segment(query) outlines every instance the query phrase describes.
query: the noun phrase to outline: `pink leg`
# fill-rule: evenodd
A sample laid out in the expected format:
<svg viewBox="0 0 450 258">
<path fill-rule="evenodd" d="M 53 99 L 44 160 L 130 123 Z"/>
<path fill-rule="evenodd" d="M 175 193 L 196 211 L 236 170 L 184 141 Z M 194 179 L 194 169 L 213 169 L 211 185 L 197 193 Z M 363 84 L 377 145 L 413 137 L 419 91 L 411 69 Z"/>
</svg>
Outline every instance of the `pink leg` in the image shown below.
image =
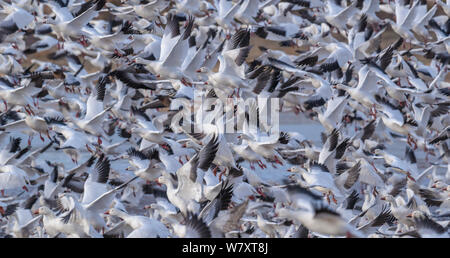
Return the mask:
<svg viewBox="0 0 450 258">
<path fill-rule="evenodd" d="M 92 149 L 87 145 L 89 144 L 87 144 L 85 145 L 87 150 L 91 153 L 93 153 Z"/>
<path fill-rule="evenodd" d="M 219 175 L 219 181 L 221 182 L 222 181 L 222 177 L 225 173 L 227 169 L 225 168 Z"/>
</svg>

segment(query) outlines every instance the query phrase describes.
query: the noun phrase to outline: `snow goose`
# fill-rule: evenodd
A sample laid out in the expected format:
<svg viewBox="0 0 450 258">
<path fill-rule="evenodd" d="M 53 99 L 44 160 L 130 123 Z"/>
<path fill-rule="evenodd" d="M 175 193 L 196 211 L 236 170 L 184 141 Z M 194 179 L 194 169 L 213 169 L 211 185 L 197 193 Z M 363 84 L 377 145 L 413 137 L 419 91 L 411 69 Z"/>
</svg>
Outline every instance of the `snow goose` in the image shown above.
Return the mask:
<svg viewBox="0 0 450 258">
<path fill-rule="evenodd" d="M 342 158 L 349 144 L 349 138 L 344 139 L 341 143 L 338 142 L 339 138 L 339 130 L 333 129 L 326 141 L 320 152 L 318 160 L 318 164 L 323 164 L 332 174 L 336 174 L 336 169 L 335 160 L 338 160 Z"/>
<path fill-rule="evenodd" d="M 64 216 L 66 221 L 66 222 L 75 223 L 81 223 L 86 234 L 96 237 L 100 234 L 94 229 L 100 229 L 103 231 L 106 227 L 105 221 L 100 215 L 108 210 L 113 200 L 116 193 L 138 178 L 137 176 L 130 179 L 118 186 L 109 190 L 107 188 L 105 180 L 110 169 L 109 166 L 109 160 L 101 157 L 97 162 L 95 170 L 97 175 L 89 176 L 84 185 L 84 190 L 82 202 L 80 203 L 68 195 L 68 204 L 67 201 L 62 203 L 62 208 L 68 213 Z M 93 178 L 97 176 L 97 180 Z"/>
<path fill-rule="evenodd" d="M 248 142 L 249 147 L 256 153 L 260 155 L 271 162 L 274 162 L 278 164 L 283 165 L 283 160 L 280 156 L 275 149 L 278 144 L 279 135 L 273 134 L 268 137 L 264 137 L 262 134 L 258 134 L 254 135 L 255 134 L 243 133 L 240 137 Z M 263 166 L 265 165 L 260 164 Z"/>
<path fill-rule="evenodd" d="M 83 27 L 84 27 L 94 18 L 98 15 L 98 11 L 102 9 L 106 2 L 102 0 L 91 1 L 91 6 L 86 10 L 75 18 L 67 14 L 69 13 L 59 12 L 59 14 L 64 14 L 59 17 L 62 20 L 56 21 L 52 19 L 47 19 L 45 23 L 49 23 L 52 29 L 57 36 L 60 41 L 66 41 L 70 37 L 78 38 L 83 37 L 82 42 L 86 45 L 84 37 L 85 32 L 82 31 Z M 54 5 L 50 5 L 54 11 L 58 13 L 57 9 L 61 7 Z"/>
<path fill-rule="evenodd" d="M 219 212 L 227 210 L 231 202 L 233 194 L 233 184 L 230 184 L 228 180 L 220 183 L 216 186 L 220 186 L 220 190 L 202 210 L 199 214 L 199 218 L 201 218 L 207 225 L 211 224 L 213 220 L 220 216 Z"/>
<path fill-rule="evenodd" d="M 342 193 L 337 187 L 335 183 L 335 179 L 325 166 L 321 165 L 315 163 L 315 164 L 310 165 L 309 172 L 296 166 L 290 169 L 290 172 L 296 172 L 300 173 L 303 178 L 308 185 L 309 188 L 313 188 L 318 190 L 323 193 L 326 197 L 328 202 L 330 203 L 330 195 L 333 202 L 337 204 L 338 200 L 337 201 L 336 197 L 341 198 L 343 197 Z"/>
<path fill-rule="evenodd" d="M 215 20 L 219 26 L 227 30 L 228 30 L 232 29 L 233 23 L 233 19 L 234 17 L 241 7 L 244 0 L 242 0 L 234 4 L 230 1 L 224 0 L 216 0 L 215 5 L 217 9 L 217 14 L 215 18 Z"/>
<path fill-rule="evenodd" d="M 45 206 L 42 206 L 37 210 L 33 212 L 36 214 L 42 215 L 43 225 L 45 231 L 48 236 L 53 238 L 58 236 L 62 233 L 68 236 L 68 237 L 73 236 L 85 236 L 85 234 L 81 232 L 76 232 L 68 230 L 66 226 L 60 218 L 55 215 L 53 211 L 49 208 Z"/>
<path fill-rule="evenodd" d="M 446 229 L 442 225 L 435 221 L 426 214 L 417 210 L 406 216 L 412 218 L 414 225 L 414 230 L 401 233 L 394 234 L 390 236 L 409 236 L 421 238 L 448 238 L 448 233 Z M 389 235 L 391 234 L 386 234 Z"/>
<path fill-rule="evenodd" d="M 427 41 L 431 38 L 430 37 L 428 30 L 425 27 L 425 25 L 427 25 L 429 21 L 434 15 L 435 14 L 437 9 L 437 5 L 433 5 L 431 9 L 423 16 L 422 17 L 419 13 L 417 17 L 420 19 L 419 22 L 413 25 L 412 30 L 414 32 L 421 36 Z"/>
<path fill-rule="evenodd" d="M 359 79 L 357 87 L 353 88 L 342 84 L 337 84 L 334 88 L 345 90 L 352 98 L 356 100 L 367 108 L 372 109 L 376 106 L 379 106 L 374 98 L 374 94 L 378 88 L 378 84 L 376 82 L 377 78 L 374 72 L 373 72 L 366 66 L 364 70 L 364 66 L 359 72 Z M 375 111 L 371 111 L 375 115 Z"/>
<path fill-rule="evenodd" d="M 5 165 L 0 168 L 0 191 L 2 196 L 5 196 L 5 191 L 14 191 L 18 189 L 23 189 L 28 192 L 27 184 L 28 186 L 28 177 L 25 171 L 24 171 L 16 166 L 12 165 Z"/>
<path fill-rule="evenodd" d="M 276 210 L 278 217 L 292 219 L 298 223 L 303 225 L 311 231 L 320 234 L 328 235 L 333 236 L 362 237 L 363 235 L 359 232 L 357 232 L 355 228 L 347 223 L 337 212 L 333 210 L 329 207 L 324 204 L 310 204 L 307 208 L 303 208 L 295 210 L 293 210 L 286 208 L 280 208 Z"/>
<path fill-rule="evenodd" d="M 207 144 L 176 172 L 178 183 L 175 189 L 174 183 L 170 174 L 165 173 L 160 177 L 158 178 L 158 182 L 166 185 L 167 189 L 167 195 L 170 202 L 180 209 L 181 212 L 186 215 L 188 211 L 198 212 L 199 207 L 197 202 L 202 198 L 204 194 L 202 181 L 205 173 L 209 168 L 216 155 L 218 147 L 218 140 L 216 135 Z"/>
<path fill-rule="evenodd" d="M 408 117 L 409 114 L 405 115 L 400 111 L 384 104 L 381 113 L 383 113 L 381 117 L 384 125 L 393 131 L 402 135 L 407 135 L 407 142 L 410 146 L 414 146 L 414 149 L 417 149 L 417 144 L 414 138 L 418 138 L 415 133 L 417 127 L 417 123 L 412 117 Z"/>
<path fill-rule="evenodd" d="M 318 113 L 318 118 L 320 122 L 324 127 L 327 131 L 331 131 L 340 126 L 343 112 L 348 102 L 348 97 L 338 97 L 332 98 L 327 101 L 327 106 L 325 112 L 321 112 L 319 107 L 313 107 L 313 110 L 316 110 Z M 309 100 L 307 104 L 312 104 Z"/>
<path fill-rule="evenodd" d="M 88 151 L 94 151 L 88 146 L 96 137 L 87 137 L 83 133 L 73 129 L 66 125 L 58 125 L 56 124 L 51 127 L 53 131 L 62 134 L 66 140 L 64 142 L 60 141 L 59 147 L 55 147 L 56 150 L 61 150 L 65 153 L 71 158 L 74 163 L 78 163 L 80 155 L 80 150 L 87 148 Z"/>
<path fill-rule="evenodd" d="M 402 160 L 396 156 L 388 153 L 379 149 L 375 150 L 375 155 L 382 155 L 379 157 L 383 158 L 387 165 L 391 167 L 396 171 L 403 174 L 406 174 L 407 177 L 414 181 L 415 181 L 414 177 L 417 176 L 417 171 L 413 168 L 409 162 Z"/>
<path fill-rule="evenodd" d="M 395 217 L 393 216 L 392 216 L 391 212 L 388 207 L 388 205 L 384 205 L 381 210 L 380 212 L 375 218 L 363 225 L 358 227 L 357 230 L 362 231 L 368 233 L 369 229 L 373 227 L 379 227 L 385 224 L 386 223 L 391 223 L 395 221 Z M 374 229 L 370 230 L 373 231 L 373 230 Z"/>
<path fill-rule="evenodd" d="M 389 203 L 391 207 L 390 208 L 393 216 L 397 219 L 399 223 L 397 229 L 397 230 L 401 230 L 401 229 L 406 227 L 406 228 L 410 227 L 414 225 L 412 220 L 407 216 L 412 212 L 410 208 L 406 206 L 406 202 L 404 200 L 400 195 L 396 198 L 390 195 L 386 195 L 386 196 L 381 197 L 381 200 L 385 200 Z"/>
<path fill-rule="evenodd" d="M 92 135 L 97 136 L 98 140 L 97 141 L 100 146 L 102 142 L 100 138 L 105 135 L 104 131 L 101 125 L 107 112 L 111 110 L 114 105 L 112 105 L 106 108 L 103 107 L 104 105 L 103 101 L 105 97 L 105 90 L 106 84 L 101 82 L 97 84 L 96 93 L 92 92 L 88 99 L 87 103 L 86 114 L 83 119 L 73 118 L 71 114 L 68 114 L 67 120 L 72 122 L 81 129 L 88 133 Z"/>
<path fill-rule="evenodd" d="M 0 97 L 5 105 L 5 109 L 8 110 L 8 104 L 11 105 L 18 105 L 23 107 L 27 106 L 30 110 L 31 109 L 31 105 L 33 101 L 30 96 L 32 96 L 41 90 L 34 87 L 30 84 L 24 86 L 16 88 L 10 89 L 1 89 L 0 92 Z"/>
<path fill-rule="evenodd" d="M 130 215 L 123 211 L 116 208 L 111 208 L 105 213 L 111 216 L 117 216 L 119 217 L 134 230 L 125 237 L 130 238 L 166 238 L 170 236 L 170 232 L 162 223 L 157 220 L 148 217 L 142 216 Z"/>
<path fill-rule="evenodd" d="M 185 31 L 181 35 L 178 21 L 174 15 L 169 15 L 168 22 L 161 41 L 161 52 L 159 60 L 155 61 L 149 61 L 139 57 L 135 58 L 135 62 L 144 64 L 149 70 L 154 72 L 159 77 L 166 79 L 182 79 L 190 81 L 190 78 L 185 76 L 181 69 L 181 65 L 186 57 L 187 51 L 189 46 L 187 41 L 192 31 L 194 23 L 194 17 L 189 17 Z"/>
<path fill-rule="evenodd" d="M 31 145 L 31 139 L 34 132 L 38 132 L 41 140 L 44 142 L 45 141 L 41 134 L 43 133 L 47 135 L 48 138 L 51 142 L 51 138 L 49 133 L 49 129 L 47 121 L 50 121 L 48 117 L 46 121 L 45 119 L 38 116 L 32 115 L 35 113 L 30 109 L 24 108 L 28 115 L 26 115 L 25 119 L 17 121 L 1 127 L 0 128 L 7 131 L 22 131 L 20 130 L 28 131 L 29 137 L 28 141 L 28 145 Z M 31 128 L 31 133 L 30 131 Z"/>
<path fill-rule="evenodd" d="M 153 181 L 160 177 L 164 168 L 154 163 L 159 160 L 159 154 L 158 150 L 154 149 L 144 152 L 139 151 L 131 147 L 127 152 L 130 157 L 130 163 L 134 167 L 130 168 L 127 168 L 127 170 L 133 170 L 134 174 L 140 177 L 148 182 Z"/>
<path fill-rule="evenodd" d="M 257 16 L 257 14 L 259 7 L 259 1 L 257 0 L 243 0 L 245 1 L 241 2 L 240 7 L 236 13 L 234 14 L 234 18 L 241 22 L 245 24 L 252 24 L 250 25 L 256 24 L 256 22 L 253 18 Z"/>
<path fill-rule="evenodd" d="M 176 7 L 178 11 L 185 12 L 193 15 L 200 16 L 205 15 L 209 16 L 211 14 L 208 12 L 215 10 L 215 8 L 208 2 L 204 2 L 197 0 L 181 0 L 176 2 Z"/>
<path fill-rule="evenodd" d="M 416 39 L 411 30 L 416 23 L 414 21 L 417 19 L 416 14 L 417 10 L 416 9 L 420 2 L 421 1 L 416 0 L 410 9 L 402 5 L 402 1 L 404 5 L 404 1 L 399 0 L 395 2 L 395 14 L 396 20 L 395 22 L 389 19 L 386 20 L 391 26 L 395 33 L 396 33 L 401 37 L 410 42 L 419 45 L 421 45 L 419 41 Z"/>
<path fill-rule="evenodd" d="M 256 224 L 261 231 L 265 233 L 267 237 L 271 238 L 278 237 L 279 235 L 277 228 L 278 229 L 281 223 L 278 223 L 267 220 L 264 218 L 260 210 L 256 209 L 255 209 L 253 213 L 256 214 Z M 246 221 L 252 221 L 254 220 L 250 220 L 246 219 Z"/>
<path fill-rule="evenodd" d="M 255 168 L 253 164 L 256 162 L 261 169 L 262 169 L 266 168 L 264 164 L 262 164 L 261 159 L 263 159 L 263 157 L 251 149 L 247 141 L 243 140 L 242 140 L 241 144 L 237 145 L 230 143 L 232 146 L 233 151 L 238 155 L 243 158 L 250 163 L 250 167 L 253 171 Z"/>
<path fill-rule="evenodd" d="M 339 31 L 347 29 L 346 28 L 346 24 L 350 17 L 352 17 L 357 10 L 356 8 L 357 2 L 357 1 L 354 2 L 350 5 L 344 8 L 341 5 L 341 1 L 340 1 L 331 0 L 327 1 L 327 7 L 328 11 L 326 14 L 325 19 L 333 26 Z"/>
<path fill-rule="evenodd" d="M 222 52 L 218 57 L 220 64 L 218 72 L 212 72 L 211 70 L 204 66 L 199 69 L 199 72 L 208 74 L 208 82 L 216 88 L 226 92 L 232 89 L 248 88 L 248 84 L 244 79 L 245 77 L 243 68 L 243 64 L 249 53 L 251 48 L 249 45 L 250 39 L 250 32 L 246 29 L 241 29 L 234 34 Z"/>
<path fill-rule="evenodd" d="M 182 238 L 188 237 L 189 238 L 211 238 L 211 230 L 201 218 L 194 214 L 188 213 L 184 223 L 180 223 L 175 221 L 168 220 L 165 218 L 161 219 L 170 223 L 173 229 L 175 236 Z"/>
<path fill-rule="evenodd" d="M 38 223 L 42 220 L 42 215 L 37 216 L 33 218 L 30 210 L 26 209 L 19 208 L 15 211 L 14 216 L 14 221 L 10 228 L 8 229 L 12 234 L 14 237 L 19 238 L 27 238 L 33 235 L 34 232 Z"/>
</svg>

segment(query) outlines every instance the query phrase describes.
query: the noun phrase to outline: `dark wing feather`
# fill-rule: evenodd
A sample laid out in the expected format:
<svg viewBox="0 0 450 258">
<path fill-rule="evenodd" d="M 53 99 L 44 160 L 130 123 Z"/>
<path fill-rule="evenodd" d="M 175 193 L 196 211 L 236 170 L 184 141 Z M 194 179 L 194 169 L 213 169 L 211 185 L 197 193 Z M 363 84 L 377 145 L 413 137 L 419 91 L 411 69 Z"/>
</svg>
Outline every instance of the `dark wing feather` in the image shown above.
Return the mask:
<svg viewBox="0 0 450 258">
<path fill-rule="evenodd" d="M 199 160 L 198 167 L 199 168 L 203 170 L 208 170 L 214 159 L 215 159 L 219 144 L 218 137 L 217 135 L 214 135 L 210 141 L 201 149 L 198 156 L 199 156 Z"/>
<path fill-rule="evenodd" d="M 395 219 L 395 217 L 393 217 L 390 210 L 387 205 L 382 206 L 382 210 L 378 216 L 373 220 L 371 226 L 374 227 L 379 227 L 383 225 L 384 223 L 388 222 L 392 223 Z"/>
<path fill-rule="evenodd" d="M 195 17 L 193 16 L 189 16 L 186 27 L 185 31 L 183 33 L 182 39 L 184 40 L 188 39 L 191 34 L 194 24 L 194 21 Z"/>
<path fill-rule="evenodd" d="M 7 206 L 7 207 L 4 211 L 3 216 L 6 217 L 4 216 L 9 216 L 13 214 L 16 210 L 19 205 L 18 203 L 14 203 L 16 204 L 11 204 Z"/>
<path fill-rule="evenodd" d="M 133 73 L 129 73 L 125 71 L 117 70 L 112 72 L 109 74 L 115 76 L 118 80 L 122 81 L 127 87 L 130 87 L 136 89 L 142 89 L 155 90 L 156 88 L 156 84 L 152 83 L 144 83 L 140 82 L 140 79 L 136 77 Z"/>
<path fill-rule="evenodd" d="M 326 103 L 325 99 L 319 96 L 313 96 L 313 97 L 305 101 L 304 104 L 305 109 L 309 110 L 315 107 L 319 107 L 325 105 Z"/>
<path fill-rule="evenodd" d="M 180 35 L 180 29 L 179 24 L 176 18 L 176 16 L 171 13 L 169 13 L 169 15 L 167 19 L 166 29 L 167 29 L 170 31 L 172 39 L 173 38 L 177 36 Z"/>
<path fill-rule="evenodd" d="M 94 168 L 97 178 L 96 177 L 96 182 L 105 184 L 108 180 L 109 179 L 110 167 L 110 163 L 109 159 L 102 154 L 102 156 L 98 159 L 96 164 Z"/>
<path fill-rule="evenodd" d="M 329 145 L 329 150 L 330 152 L 334 150 L 337 146 L 339 137 L 339 131 L 335 129 L 333 129 L 333 130 L 329 136 L 328 139 L 330 146 Z"/>
<path fill-rule="evenodd" d="M 322 72 L 331 72 L 340 68 L 339 65 L 337 61 L 333 61 L 335 62 L 329 62 L 321 64 L 320 67 L 319 67 Z"/>
<path fill-rule="evenodd" d="M 438 107 L 431 111 L 431 117 L 438 117 L 442 115 L 445 115 L 449 113 L 450 106 L 450 102 L 445 102 L 447 103 L 440 103 L 439 102 Z"/>
<path fill-rule="evenodd" d="M 142 152 L 132 147 L 131 147 L 127 150 L 127 154 L 130 156 L 132 156 L 140 158 L 141 160 L 145 160 L 148 159 L 148 156 Z"/>
<path fill-rule="evenodd" d="M 441 225 L 430 218 L 426 215 L 423 216 L 419 218 L 415 218 L 414 221 L 416 226 L 419 230 L 422 229 L 429 229 L 437 233 L 438 234 L 442 234 L 446 232 L 446 229 Z"/>
<path fill-rule="evenodd" d="M 209 228 L 204 221 L 197 216 L 197 215 L 189 213 L 187 218 L 186 227 L 189 229 L 186 231 L 193 231 L 197 234 L 199 238 L 211 238 L 211 232 Z"/>
<path fill-rule="evenodd" d="M 359 195 L 356 190 L 353 190 L 351 194 L 346 198 L 347 202 L 346 209 L 354 210 L 355 205 L 359 199 Z"/>
<path fill-rule="evenodd" d="M 108 77 L 106 76 L 102 76 L 104 77 L 100 78 L 97 84 L 95 90 L 96 88 L 97 96 L 97 100 L 103 102 L 105 96 L 106 90 L 106 85 L 108 82 Z"/>
<path fill-rule="evenodd" d="M 406 146 L 405 155 L 409 161 L 410 163 L 415 164 L 417 163 L 417 160 L 413 150 L 408 146 Z"/>
<path fill-rule="evenodd" d="M 337 159 L 341 159 L 345 153 L 346 150 L 349 145 L 349 142 L 350 138 L 347 138 L 339 144 L 336 148 L 336 152 L 335 157 Z"/>
<path fill-rule="evenodd" d="M 428 206 L 439 206 L 442 204 L 442 200 L 439 199 L 439 195 L 433 191 L 426 189 L 419 189 L 419 194 L 424 201 Z"/>
<path fill-rule="evenodd" d="M 358 180 L 361 167 L 360 165 L 360 161 L 358 161 L 354 166 L 347 171 L 348 175 L 348 176 L 344 184 L 344 186 L 346 189 L 350 189 L 356 182 Z"/>
<path fill-rule="evenodd" d="M 14 153 L 21 149 L 20 146 L 21 140 L 23 140 L 19 137 L 16 138 L 12 137 L 10 139 L 10 147 L 9 151 L 10 153 Z"/>
<path fill-rule="evenodd" d="M 236 65 L 240 66 L 241 65 L 242 65 L 248 56 L 252 47 L 253 46 L 246 46 L 248 47 L 244 47 L 240 50 L 238 55 L 235 60 Z"/>
<path fill-rule="evenodd" d="M 376 125 L 375 122 L 377 120 L 373 120 L 370 122 L 364 127 L 363 132 L 363 136 L 362 134 L 361 139 L 363 142 L 367 139 L 371 139 L 370 138 L 373 134 L 375 130 Z"/>
<path fill-rule="evenodd" d="M 405 179 L 397 181 L 394 185 L 392 189 L 389 194 L 395 197 L 396 196 L 402 191 L 405 186 L 406 186 L 407 182 L 406 177 Z"/>
</svg>

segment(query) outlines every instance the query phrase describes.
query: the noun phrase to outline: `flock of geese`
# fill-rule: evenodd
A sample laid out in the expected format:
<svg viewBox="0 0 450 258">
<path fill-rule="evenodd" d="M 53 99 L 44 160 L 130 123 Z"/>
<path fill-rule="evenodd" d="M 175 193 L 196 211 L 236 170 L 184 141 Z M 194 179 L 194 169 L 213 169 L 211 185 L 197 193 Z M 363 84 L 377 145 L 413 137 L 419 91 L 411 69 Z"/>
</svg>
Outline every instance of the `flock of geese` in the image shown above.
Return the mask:
<svg viewBox="0 0 450 258">
<path fill-rule="evenodd" d="M 116 1 L 94 0 L 0 0 L 0 237 L 137 237 L 158 238 L 211 237 L 301 237 L 449 237 L 450 207 L 449 127 L 450 87 L 447 76 L 450 57 L 450 2 L 418 0 L 263 0 L 128 0 Z M 312 141 L 309 134 L 284 130 L 268 138 L 263 123 L 253 124 L 258 132 L 224 133 L 221 129 L 226 112 L 216 106 L 191 105 L 198 99 L 217 99 L 225 103 L 260 97 L 279 100 L 279 106 L 272 107 L 294 126 L 313 122 L 322 129 L 322 141 Z M 255 104 L 242 111 L 231 104 L 231 113 L 245 122 L 262 108 Z M 219 117 L 212 121 L 198 120 L 193 114 L 201 112 Z"/>
</svg>

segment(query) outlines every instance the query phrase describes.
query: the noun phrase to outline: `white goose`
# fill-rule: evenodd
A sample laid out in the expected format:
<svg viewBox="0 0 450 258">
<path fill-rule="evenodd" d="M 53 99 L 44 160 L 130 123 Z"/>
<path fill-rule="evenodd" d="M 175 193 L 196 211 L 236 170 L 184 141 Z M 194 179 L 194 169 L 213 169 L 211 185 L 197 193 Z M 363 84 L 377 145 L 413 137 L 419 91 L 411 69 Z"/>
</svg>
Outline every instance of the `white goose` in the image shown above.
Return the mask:
<svg viewBox="0 0 450 258">
<path fill-rule="evenodd" d="M 181 69 L 181 65 L 185 58 L 189 46 L 187 41 L 192 31 L 194 23 L 194 18 L 189 16 L 185 31 L 181 35 L 178 21 L 174 15 L 170 15 L 168 18 L 168 22 L 164 31 L 164 34 L 161 40 L 161 44 L 160 57 L 158 61 L 149 61 L 139 57 L 134 60 L 139 63 L 145 64 L 148 69 L 153 72 L 159 77 L 166 79 L 182 79 L 190 81 L 189 77 L 185 76 Z"/>
<path fill-rule="evenodd" d="M 106 1 L 102 0 L 96 0 L 93 5 L 81 14 L 75 18 L 66 14 L 59 17 L 61 20 L 57 21 L 50 19 L 46 20 L 50 25 L 60 41 L 66 41 L 69 37 L 73 37 L 77 38 L 84 37 L 85 33 L 82 30 L 90 21 L 98 15 L 98 11 L 102 9 Z M 50 5 L 54 11 L 59 12 L 55 9 L 60 8 L 54 5 Z M 84 39 L 82 39 L 83 44 L 86 44 Z"/>
<path fill-rule="evenodd" d="M 111 208 L 105 213 L 111 216 L 117 216 L 121 218 L 123 222 L 132 228 L 134 230 L 125 237 L 129 238 L 169 238 L 170 234 L 169 230 L 162 223 L 157 220 L 144 216 L 130 215 L 125 212 L 120 210 L 116 208 Z"/>
<path fill-rule="evenodd" d="M 49 128 L 46 120 L 40 117 L 32 115 L 35 113 L 30 109 L 24 108 L 28 115 L 26 115 L 25 119 L 19 120 L 6 125 L 0 127 L 0 130 L 9 131 L 22 131 L 29 135 L 28 145 L 31 145 L 31 140 L 34 132 L 38 132 L 41 140 L 44 142 L 45 141 L 41 134 L 46 134 L 49 140 L 51 139 L 49 132 Z"/>
<path fill-rule="evenodd" d="M 292 167 L 289 171 L 300 173 L 308 185 L 308 187 L 316 189 L 323 193 L 327 200 L 330 204 L 330 195 L 332 200 L 336 205 L 339 199 L 344 197 L 339 189 L 335 183 L 335 179 L 325 166 L 317 164 L 312 164 L 309 169 L 309 172 L 297 166 Z"/>
</svg>

